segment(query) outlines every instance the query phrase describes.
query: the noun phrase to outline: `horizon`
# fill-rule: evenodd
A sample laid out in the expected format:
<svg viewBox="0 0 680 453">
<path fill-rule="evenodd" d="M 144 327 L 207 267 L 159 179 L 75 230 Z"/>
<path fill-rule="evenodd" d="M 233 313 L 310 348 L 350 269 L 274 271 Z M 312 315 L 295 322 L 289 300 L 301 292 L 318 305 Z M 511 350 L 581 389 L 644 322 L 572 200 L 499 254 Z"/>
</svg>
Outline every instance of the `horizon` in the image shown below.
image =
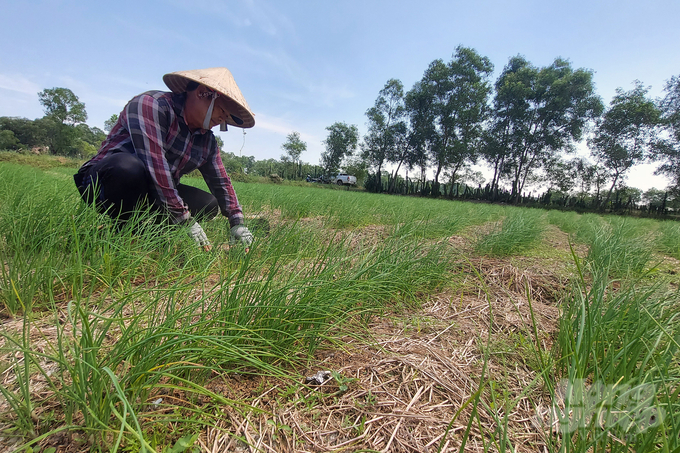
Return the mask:
<svg viewBox="0 0 680 453">
<path fill-rule="evenodd" d="M 233 127 L 227 134 L 213 130 L 225 143 L 224 151 L 259 159 L 280 159 L 286 136 L 296 130 L 309 147 L 300 159 L 313 165 L 318 162 L 326 135 L 325 128 L 338 121 L 357 125 L 361 136 L 366 132 L 365 110 L 372 107 L 379 92 L 390 77 L 400 79 L 407 91 L 420 79 L 431 60 L 449 61 L 456 45 L 470 46 L 491 60 L 496 69 L 489 80 L 493 83 L 510 57 L 521 54 L 537 67 L 548 66 L 558 56 L 569 60 L 574 68 L 593 69 L 596 92 L 607 106 L 618 87 L 629 90 L 636 79 L 651 87 L 649 97 L 661 97 L 665 81 L 678 74 L 680 28 L 675 24 L 680 4 L 666 0 L 641 4 L 630 1 L 577 2 L 566 5 L 527 1 L 516 4 L 491 0 L 468 4 L 428 2 L 414 8 L 410 2 L 348 2 L 339 4 L 252 2 L 230 5 L 226 2 L 120 2 L 113 11 L 107 5 L 73 1 L 40 1 L 30 4 L 0 0 L 5 13 L 1 19 L 0 35 L 7 44 L 0 53 L 0 116 L 17 116 L 32 119 L 44 116 L 36 94 L 45 88 L 60 87 L 70 88 L 87 107 L 88 125 L 102 128 L 105 120 L 118 113 L 132 96 L 153 89 L 167 90 L 162 81 L 163 74 L 180 70 L 219 66 L 229 67 L 255 115 L 256 126 L 243 132 Z M 628 185 L 642 189 L 666 187 L 665 178 L 652 175 L 653 163 L 635 167 L 629 174 Z"/>
</svg>

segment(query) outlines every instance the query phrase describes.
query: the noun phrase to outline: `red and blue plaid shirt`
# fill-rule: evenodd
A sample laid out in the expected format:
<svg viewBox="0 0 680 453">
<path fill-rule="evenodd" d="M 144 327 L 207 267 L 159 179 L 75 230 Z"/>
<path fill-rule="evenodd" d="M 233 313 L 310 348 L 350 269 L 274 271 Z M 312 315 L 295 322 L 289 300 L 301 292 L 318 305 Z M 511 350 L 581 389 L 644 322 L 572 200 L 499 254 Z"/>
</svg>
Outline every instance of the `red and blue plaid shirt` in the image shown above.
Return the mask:
<svg viewBox="0 0 680 453">
<path fill-rule="evenodd" d="M 150 91 L 134 97 L 122 111 L 117 122 L 100 148 L 97 155 L 82 167 L 86 168 L 113 152 L 126 151 L 137 156 L 145 165 L 152 180 L 160 201 L 166 205 L 176 223 L 184 223 L 191 218 L 189 211 L 176 189 L 181 176 L 198 169 L 204 178 L 212 194 L 216 197 L 222 214 L 228 217 L 231 226 L 243 223 L 243 214 L 230 179 L 227 174 L 222 162 L 216 140 L 212 132 L 195 131 L 191 132 L 184 119 L 184 102 L 187 95 L 158 91 Z"/>
</svg>

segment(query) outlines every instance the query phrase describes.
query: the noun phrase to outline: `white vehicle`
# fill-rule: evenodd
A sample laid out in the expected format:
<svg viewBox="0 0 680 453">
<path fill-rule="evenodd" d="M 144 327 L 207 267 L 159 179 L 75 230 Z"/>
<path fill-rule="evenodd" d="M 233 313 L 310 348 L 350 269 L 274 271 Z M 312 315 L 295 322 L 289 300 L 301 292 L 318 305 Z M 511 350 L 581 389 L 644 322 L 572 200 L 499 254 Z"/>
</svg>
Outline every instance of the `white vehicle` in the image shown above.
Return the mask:
<svg viewBox="0 0 680 453">
<path fill-rule="evenodd" d="M 332 181 L 333 181 L 338 185 L 356 185 L 357 181 L 356 177 L 351 175 L 350 175 L 342 173 L 334 177 Z"/>
</svg>

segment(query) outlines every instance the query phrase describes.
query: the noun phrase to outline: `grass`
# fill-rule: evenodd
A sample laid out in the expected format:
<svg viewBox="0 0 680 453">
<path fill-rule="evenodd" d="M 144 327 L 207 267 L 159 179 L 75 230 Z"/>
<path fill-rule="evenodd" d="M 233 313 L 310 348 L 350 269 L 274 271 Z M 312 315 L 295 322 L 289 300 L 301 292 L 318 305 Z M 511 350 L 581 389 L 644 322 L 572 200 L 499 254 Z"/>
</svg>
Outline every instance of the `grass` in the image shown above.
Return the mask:
<svg viewBox="0 0 680 453">
<path fill-rule="evenodd" d="M 500 257 L 519 254 L 529 250 L 539 243 L 545 230 L 546 226 L 542 211 L 537 211 L 525 209 L 516 209 L 511 211 L 503 221 L 496 224 L 491 232 L 479 236 L 475 244 L 475 249 L 477 253 Z"/>
<path fill-rule="evenodd" d="M 246 213 L 257 213 L 261 223 L 248 219 L 258 238 L 248 253 L 238 247 L 226 248 L 230 229 L 225 219 L 208 222 L 203 226 L 216 247 L 208 254 L 194 247 L 184 231 L 154 225 L 147 213 L 139 212 L 138 229 L 119 229 L 80 201 L 69 177 L 73 169 L 50 166 L 40 169 L 3 162 L 0 166 L 0 299 L 7 322 L 0 330 L 2 367 L 6 385 L 0 387 L 8 411 L 0 415 L 4 433 L 21 439 L 25 447 L 36 447 L 61 431 L 92 451 L 159 451 L 196 442 L 196 435 L 223 423 L 226 407 L 235 414 L 262 413 L 252 398 L 234 398 L 215 389 L 214 380 L 236 376 L 285 382 L 286 398 L 318 415 L 319 406 L 359 387 L 356 381 L 337 372 L 336 381 L 347 388 L 326 394 L 300 391 L 301 374 L 321 349 L 345 350 L 350 339 L 371 344 L 367 325 L 377 319 L 406 316 L 404 332 L 410 336 L 441 335 L 436 319 L 422 313 L 423 302 L 451 288 L 485 296 L 489 320 L 477 336 L 478 372 L 474 388 L 456 410 L 449 426 L 435 445 L 480 446 L 483 451 L 513 451 L 521 442 L 512 414 L 519 404 L 547 397 L 557 405 L 554 414 L 582 414 L 582 419 L 562 416 L 563 435 L 542 439 L 548 451 L 619 451 L 679 448 L 678 389 L 678 295 L 666 282 L 647 277 L 653 250 L 677 257 L 680 240 L 676 224 L 522 209 L 481 204 L 387 196 L 322 188 L 236 183 L 236 190 Z M 589 248 L 584 261 L 575 258 L 578 271 L 564 302 L 553 349 L 546 346 L 529 296 L 512 304 L 530 306 L 532 324 L 508 329 L 495 314 L 495 295 L 482 274 L 466 275 L 457 249 L 452 249 L 446 238 L 495 221 L 493 229 L 475 240 L 476 258 L 525 255 L 540 245 L 549 221 Z M 368 417 L 343 418 L 342 427 L 366 434 Z M 287 436 L 294 428 L 271 415 L 267 422 L 278 437 Z M 512 387 L 519 368 L 526 369 L 533 379 L 516 392 Z M 451 333 L 464 328 L 464 318 L 451 321 Z M 379 409 L 371 392 L 356 401 L 371 400 L 371 412 Z M 621 408 L 630 418 L 611 415 Z M 459 310 L 466 314 L 461 291 Z M 257 395 L 267 392 L 258 382 Z"/>
<path fill-rule="evenodd" d="M 678 364 L 678 319 L 680 308 L 677 294 L 667 293 L 657 286 L 638 288 L 633 284 L 627 290 L 614 291 L 606 269 L 594 275 L 592 283 L 588 283 L 581 267 L 581 271 L 571 298 L 567 300 L 558 339 L 559 348 L 557 373 L 563 378 L 563 387 L 551 389 L 554 395 L 560 393 L 565 404 L 556 411 L 560 429 L 564 436 L 560 451 L 654 451 L 660 447 L 660 451 L 676 451 L 680 446 L 680 425 L 677 416 L 680 412 L 677 390 L 680 380 Z"/>
<path fill-rule="evenodd" d="M 680 260 L 680 223 L 673 221 L 665 221 L 659 223 L 658 232 L 656 243 L 657 249 L 661 252 Z"/>
</svg>

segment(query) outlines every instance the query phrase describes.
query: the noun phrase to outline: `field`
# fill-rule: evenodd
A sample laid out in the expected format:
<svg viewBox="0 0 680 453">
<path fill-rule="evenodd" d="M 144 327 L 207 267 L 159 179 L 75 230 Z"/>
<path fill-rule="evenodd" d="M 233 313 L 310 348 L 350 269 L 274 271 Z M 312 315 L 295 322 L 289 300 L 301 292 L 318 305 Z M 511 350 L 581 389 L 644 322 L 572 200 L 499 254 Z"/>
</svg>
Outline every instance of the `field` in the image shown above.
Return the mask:
<svg viewBox="0 0 680 453">
<path fill-rule="evenodd" d="M 680 290 L 680 223 L 527 209 L 496 205 L 380 195 L 332 187 L 234 183 L 256 241 L 249 251 L 228 244 L 229 224 L 223 217 L 203 224 L 215 247 L 208 253 L 198 250 L 183 230 L 154 225 L 142 211 L 135 228 L 119 228 L 80 201 L 72 182 L 70 163 L 41 160 L 39 166 L 0 161 L 0 447 L 2 451 L 65 452 L 298 452 L 609 451 L 680 451 Z M 323 384 L 308 379 L 322 371 Z M 186 181 L 205 188 L 200 178 Z"/>
</svg>

